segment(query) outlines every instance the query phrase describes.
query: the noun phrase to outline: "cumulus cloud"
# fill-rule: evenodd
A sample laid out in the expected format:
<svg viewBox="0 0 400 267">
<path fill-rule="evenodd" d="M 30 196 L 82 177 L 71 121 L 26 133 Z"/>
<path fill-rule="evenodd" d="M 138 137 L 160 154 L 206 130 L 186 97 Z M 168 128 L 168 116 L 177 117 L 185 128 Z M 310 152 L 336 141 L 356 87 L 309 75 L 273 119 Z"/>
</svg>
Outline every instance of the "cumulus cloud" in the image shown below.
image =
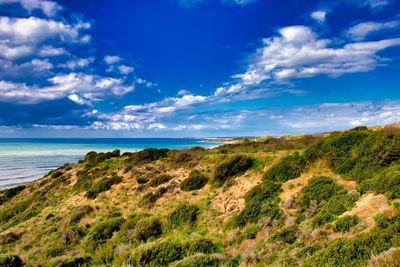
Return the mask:
<svg viewBox="0 0 400 267">
<path fill-rule="evenodd" d="M 60 67 L 67 68 L 71 70 L 73 70 L 86 67 L 91 64 L 94 60 L 93 56 L 88 58 L 80 58 L 68 60 L 68 61 L 62 64 L 60 64 Z"/>
<path fill-rule="evenodd" d="M 132 73 L 134 70 L 134 68 L 130 66 L 125 65 L 122 65 L 118 66 L 118 69 L 121 74 L 126 75 Z"/>
<path fill-rule="evenodd" d="M 382 65 L 384 60 L 378 56 L 379 52 L 387 48 L 400 45 L 400 38 L 387 39 L 371 42 L 362 42 L 348 43 L 341 47 L 330 47 L 332 41 L 328 39 L 319 39 L 316 33 L 306 26 L 290 26 L 279 30 L 280 36 L 263 39 L 263 46 L 257 50 L 245 73 L 240 74 L 233 76 L 240 79 L 239 85 L 258 85 L 267 80 L 272 80 L 277 81 L 292 78 L 301 78 L 310 77 L 322 74 L 332 76 L 338 76 L 347 73 L 353 73 L 370 71 L 380 65 Z"/>
<path fill-rule="evenodd" d="M 50 16 L 54 16 L 58 11 L 62 9 L 58 4 L 52 1 L 42 0 L 0 0 L 0 5 L 3 4 L 14 4 L 18 3 L 26 10 L 31 14 L 33 10 L 38 9 L 42 11 L 45 15 Z"/>
<path fill-rule="evenodd" d="M 86 22 L 79 22 L 75 24 L 68 24 L 50 19 L 44 19 L 35 17 L 23 18 L 18 18 L 4 17 L 0 17 L 0 40 L 6 40 L 10 43 L 15 44 L 35 44 L 47 39 L 56 38 L 64 42 L 87 42 L 88 40 L 86 36 L 81 36 L 80 31 L 90 28 L 90 24 Z"/>
<path fill-rule="evenodd" d="M 326 19 L 327 12 L 323 10 L 318 10 L 316 11 L 315 11 L 310 14 L 311 18 L 320 23 L 324 23 Z"/>
<path fill-rule="evenodd" d="M 42 57 L 50 57 L 55 56 L 66 55 L 70 53 L 63 48 L 59 47 L 55 47 L 47 45 L 46 45 L 39 49 L 38 55 Z"/>
<path fill-rule="evenodd" d="M 364 39 L 369 35 L 382 31 L 387 30 L 398 28 L 400 27 L 400 22 L 398 21 L 391 21 L 387 22 L 365 22 L 357 24 L 348 29 L 347 34 L 354 40 L 355 40 L 359 41 Z"/>
<path fill-rule="evenodd" d="M 104 58 L 105 63 L 109 65 L 112 65 L 117 63 L 121 61 L 122 59 L 121 57 L 113 55 L 106 55 Z"/>
<path fill-rule="evenodd" d="M 47 86 L 29 85 L 25 83 L 19 83 L 4 81 L 0 81 L 0 101 L 28 104 L 36 103 L 44 101 L 59 99 L 66 97 L 75 102 L 82 102 L 84 100 L 89 102 L 102 100 L 101 99 L 106 96 L 120 96 L 128 93 L 134 90 L 134 86 L 125 84 L 124 80 L 108 77 L 104 77 L 96 75 L 92 75 L 81 73 L 71 73 L 67 74 L 59 74 L 47 80 L 51 84 Z M 76 95 L 71 98 L 71 95 Z"/>
</svg>

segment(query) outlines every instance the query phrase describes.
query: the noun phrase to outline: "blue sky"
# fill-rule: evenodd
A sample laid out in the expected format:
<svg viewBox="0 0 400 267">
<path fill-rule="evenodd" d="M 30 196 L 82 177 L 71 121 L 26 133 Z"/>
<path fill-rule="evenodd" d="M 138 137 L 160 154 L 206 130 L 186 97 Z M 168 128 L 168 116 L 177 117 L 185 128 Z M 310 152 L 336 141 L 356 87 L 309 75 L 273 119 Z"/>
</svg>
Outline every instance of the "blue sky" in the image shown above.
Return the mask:
<svg viewBox="0 0 400 267">
<path fill-rule="evenodd" d="M 400 121 L 400 2 L 395 0 L 282 1 L 276 0 L 148 0 L 144 1 L 68 0 L 61 1 L 31 0 L 0 0 L 0 137 L 151 137 L 271 135 L 318 132 L 349 128 L 360 125 L 375 125 Z"/>
</svg>

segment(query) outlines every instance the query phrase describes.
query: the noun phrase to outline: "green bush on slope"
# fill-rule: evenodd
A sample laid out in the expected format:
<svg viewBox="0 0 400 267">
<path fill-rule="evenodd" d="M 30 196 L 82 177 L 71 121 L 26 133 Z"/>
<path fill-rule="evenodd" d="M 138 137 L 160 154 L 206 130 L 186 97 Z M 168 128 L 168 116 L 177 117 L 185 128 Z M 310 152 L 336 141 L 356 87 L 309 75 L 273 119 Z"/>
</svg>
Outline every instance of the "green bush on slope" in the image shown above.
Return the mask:
<svg viewBox="0 0 400 267">
<path fill-rule="evenodd" d="M 122 182 L 122 178 L 119 176 L 115 175 L 110 178 L 104 177 L 106 178 L 103 178 L 98 181 L 96 181 L 86 193 L 86 197 L 93 199 L 97 197 L 97 195 L 101 193 L 109 190 L 112 186 L 113 185 Z"/>
<path fill-rule="evenodd" d="M 200 209 L 195 205 L 183 203 L 179 205 L 168 215 L 168 220 L 171 225 L 175 227 L 179 227 L 185 225 L 191 225 L 195 223 L 197 219 Z"/>
<path fill-rule="evenodd" d="M 247 156 L 238 155 L 231 158 L 229 158 L 219 163 L 215 170 L 214 177 L 213 181 L 215 185 L 220 186 L 224 184 L 228 179 L 236 175 L 238 175 L 244 172 L 252 167 L 252 165 L 253 159 Z"/>
<path fill-rule="evenodd" d="M 208 180 L 208 178 L 203 174 L 199 171 L 192 171 L 188 178 L 187 178 L 180 183 L 180 188 L 184 191 L 189 191 L 198 190 L 202 188 L 207 184 Z"/>
<path fill-rule="evenodd" d="M 361 234 L 353 238 L 341 238 L 330 242 L 326 248 L 316 253 L 310 258 L 306 260 L 304 266 L 308 267 L 321 266 L 356 266 L 354 267 L 362 266 L 370 259 L 372 254 L 376 255 L 387 250 L 391 247 L 396 247 L 400 246 L 400 214 L 391 219 L 386 217 L 384 217 L 382 222 L 369 232 Z"/>
<path fill-rule="evenodd" d="M 124 221 L 125 220 L 121 217 L 114 217 L 116 218 L 111 218 L 103 222 L 99 223 L 96 227 L 91 230 L 88 237 L 87 246 L 89 250 L 93 250 L 99 246 L 100 245 L 106 242 L 113 234 L 115 232 L 119 230 Z"/>
<path fill-rule="evenodd" d="M 263 180 L 268 180 L 273 181 L 284 182 L 290 179 L 299 177 L 301 173 L 304 169 L 306 165 L 305 159 L 297 151 L 295 154 L 288 156 L 284 158 L 278 163 L 273 166 L 267 171 L 263 177 Z"/>
</svg>

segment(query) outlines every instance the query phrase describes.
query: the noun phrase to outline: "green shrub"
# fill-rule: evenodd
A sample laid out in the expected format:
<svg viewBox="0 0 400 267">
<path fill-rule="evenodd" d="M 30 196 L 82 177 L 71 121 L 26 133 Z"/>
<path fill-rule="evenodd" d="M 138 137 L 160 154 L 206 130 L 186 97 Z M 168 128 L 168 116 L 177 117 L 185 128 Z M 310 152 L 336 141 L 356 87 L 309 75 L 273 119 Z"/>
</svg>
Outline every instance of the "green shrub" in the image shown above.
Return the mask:
<svg viewBox="0 0 400 267">
<path fill-rule="evenodd" d="M 90 264 L 96 266 L 110 266 L 114 258 L 114 248 L 113 244 L 109 243 L 105 243 L 107 244 L 101 245 L 95 250 L 95 251 L 92 258 L 91 259 Z"/>
<path fill-rule="evenodd" d="M 310 162 L 320 158 L 326 159 L 332 169 L 336 172 L 359 182 L 371 178 L 400 159 L 400 135 L 399 131 L 389 131 L 385 130 L 373 131 L 362 129 L 354 129 L 352 130 L 332 135 L 307 149 L 304 154 L 307 160 Z"/>
<path fill-rule="evenodd" d="M 46 253 L 46 257 L 56 257 L 61 255 L 66 251 L 67 247 L 66 245 L 59 243 L 55 243 L 57 244 L 53 244 L 47 249 Z"/>
<path fill-rule="evenodd" d="M 138 183 L 139 184 L 145 184 L 150 180 L 148 178 L 141 176 L 139 177 L 137 177 L 136 180 Z"/>
<path fill-rule="evenodd" d="M 166 194 L 167 189 L 165 187 L 161 187 L 157 189 L 156 190 L 153 194 L 153 192 L 150 192 L 144 195 L 142 199 L 140 200 L 139 205 L 143 207 L 151 207 L 165 192 Z"/>
<path fill-rule="evenodd" d="M 135 153 L 124 153 L 124 156 L 128 156 L 127 160 L 126 161 L 131 164 L 148 163 L 155 161 L 162 158 L 166 158 L 167 156 L 168 149 L 162 149 L 148 148 Z"/>
<path fill-rule="evenodd" d="M 19 267 L 24 265 L 23 261 L 21 259 L 18 255 L 0 255 L 0 266 L 7 267 Z"/>
<path fill-rule="evenodd" d="M 203 253 L 208 254 L 216 252 L 217 247 L 216 246 L 213 242 L 212 240 L 205 238 L 195 238 L 197 239 L 190 240 L 187 245 L 187 250 L 190 255 L 193 255 L 197 253 Z"/>
<path fill-rule="evenodd" d="M 382 218 L 383 222 L 369 232 L 358 235 L 353 238 L 341 238 L 330 242 L 325 249 L 316 253 L 310 258 L 306 260 L 304 266 L 362 266 L 370 259 L 372 254 L 376 255 L 391 248 L 400 246 L 400 216 L 396 215 L 393 219 L 388 217 Z"/>
<path fill-rule="evenodd" d="M 19 186 L 3 190 L 4 191 L 0 191 L 1 195 L 0 196 L 0 205 L 1 205 L 6 202 L 10 200 L 17 195 L 27 187 L 24 185 L 20 185 L 22 186 Z"/>
<path fill-rule="evenodd" d="M 343 216 L 337 220 L 334 227 L 334 231 L 337 232 L 348 232 L 356 226 L 359 222 L 359 218 L 356 216 Z"/>
<path fill-rule="evenodd" d="M 299 230 L 298 225 L 293 225 L 284 228 L 276 233 L 272 236 L 271 235 L 271 240 L 274 241 L 280 241 L 285 243 L 292 244 L 296 241 L 299 234 Z"/>
<path fill-rule="evenodd" d="M 195 205 L 183 203 L 183 204 L 178 205 L 168 216 L 169 223 L 173 226 L 178 227 L 185 225 L 190 225 L 195 223 L 197 219 L 197 217 L 200 211 L 200 209 Z"/>
<path fill-rule="evenodd" d="M 359 188 L 362 194 L 370 190 L 374 191 L 377 193 L 382 193 L 386 194 L 389 198 L 394 199 L 400 197 L 400 165 L 395 165 L 390 167 L 375 175 L 373 178 L 365 180 L 360 184 Z"/>
<path fill-rule="evenodd" d="M 78 172 L 77 175 L 77 180 L 73 186 L 73 190 L 80 192 L 89 190 L 91 187 L 95 178 L 87 173 L 85 172 Z"/>
<path fill-rule="evenodd" d="M 281 190 L 281 185 L 282 184 L 270 181 L 265 181 L 260 184 L 254 187 L 248 192 L 244 196 L 245 201 L 245 205 L 244 209 L 231 219 L 230 226 L 235 227 L 242 227 L 249 223 L 257 223 L 260 219 L 264 217 L 268 217 L 272 219 L 280 219 L 280 210 L 278 205 L 280 201 L 279 194 Z"/>
<path fill-rule="evenodd" d="M 215 267 L 219 266 L 219 261 L 214 257 L 213 256 L 200 253 L 192 256 L 187 257 L 181 260 L 175 262 L 170 266 L 177 267 L 210 267 L 215 266 Z"/>
<path fill-rule="evenodd" d="M 191 150 L 180 150 L 173 154 L 172 159 L 172 163 L 178 166 L 182 166 L 193 167 L 199 162 L 202 157 L 203 150 L 189 149 Z"/>
<path fill-rule="evenodd" d="M 7 232 L 9 233 L 1 234 L 0 237 L 0 245 L 7 245 L 13 243 L 17 241 L 21 238 L 21 235 L 13 232 Z"/>
<path fill-rule="evenodd" d="M 218 186 L 220 186 L 225 183 L 228 179 L 236 175 L 238 175 L 244 172 L 250 168 L 252 167 L 252 165 L 253 159 L 247 156 L 238 155 L 231 158 L 229 158 L 223 161 L 217 166 L 214 174 L 214 178 L 213 182 Z"/>
<path fill-rule="evenodd" d="M 180 183 L 180 188 L 184 191 L 189 191 L 198 190 L 202 188 L 207 184 L 208 180 L 208 178 L 203 174 L 199 171 L 192 171 L 188 178 L 187 178 Z"/>
<path fill-rule="evenodd" d="M 248 224 L 247 224 L 243 230 L 243 232 L 242 233 L 244 238 L 249 239 L 255 239 L 258 232 L 261 230 L 258 224 L 252 223 Z"/>
<path fill-rule="evenodd" d="M 167 182 L 171 180 L 173 177 L 169 175 L 163 174 L 161 175 L 160 175 L 150 180 L 149 185 L 149 186 L 154 187 L 158 186 Z"/>
<path fill-rule="evenodd" d="M 101 193 L 109 190 L 112 186 L 113 185 L 122 182 L 122 178 L 119 176 L 115 175 L 110 178 L 103 178 L 93 184 L 89 190 L 85 194 L 87 198 L 93 199 L 97 197 L 97 195 Z"/>
<path fill-rule="evenodd" d="M 136 249 L 133 254 L 132 259 L 134 259 L 137 265 L 142 266 L 165 266 L 172 262 L 183 258 L 185 254 L 184 248 L 182 244 L 174 240 L 163 240 L 165 241 L 148 243 L 141 246 Z"/>
<path fill-rule="evenodd" d="M 124 223 L 124 219 L 121 217 L 117 217 L 115 218 L 111 218 L 106 221 L 100 223 L 94 228 L 90 231 L 88 238 L 88 246 L 89 250 L 93 250 L 99 246 L 100 245 L 104 243 L 112 236 L 114 232 L 118 231 L 123 223 Z"/>
<path fill-rule="evenodd" d="M 357 200 L 359 195 L 349 195 L 346 193 L 336 195 L 328 200 L 318 211 L 314 218 L 313 217 L 312 223 L 314 227 L 318 227 L 328 222 L 331 222 L 335 220 L 337 216 L 352 208 Z"/>
<path fill-rule="evenodd" d="M 146 217 L 148 218 L 143 218 L 137 221 L 137 222 L 134 229 L 133 236 L 134 239 L 140 241 L 144 242 L 153 237 L 159 237 L 162 233 L 162 228 L 160 220 L 156 218 L 152 217 Z"/>
<path fill-rule="evenodd" d="M 290 179 L 296 178 L 300 176 L 302 172 L 306 165 L 306 162 L 303 156 L 302 157 L 297 151 L 295 154 L 288 156 L 284 158 L 278 163 L 273 166 L 267 171 L 263 177 L 264 181 L 265 180 L 284 182 Z"/>
<path fill-rule="evenodd" d="M 333 179 L 328 177 L 321 176 L 319 177 L 315 177 L 311 178 L 306 186 L 302 190 L 299 197 L 296 201 L 298 205 L 300 205 L 302 212 L 309 207 L 312 200 L 316 201 L 318 204 L 322 201 L 327 201 L 333 196 L 338 194 L 343 195 L 347 193 L 347 192 L 343 187 L 338 185 Z"/>
<path fill-rule="evenodd" d="M 55 179 L 63 175 L 63 172 L 58 170 L 57 170 L 53 172 L 52 171 L 51 178 L 54 179 Z"/>
</svg>

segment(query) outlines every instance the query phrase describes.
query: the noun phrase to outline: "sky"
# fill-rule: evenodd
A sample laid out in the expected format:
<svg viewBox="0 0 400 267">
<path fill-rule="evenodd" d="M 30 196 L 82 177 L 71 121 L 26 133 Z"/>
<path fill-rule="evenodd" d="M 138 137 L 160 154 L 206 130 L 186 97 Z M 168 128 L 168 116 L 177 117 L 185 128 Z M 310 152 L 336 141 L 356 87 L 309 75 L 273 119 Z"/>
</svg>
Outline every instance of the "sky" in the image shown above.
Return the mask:
<svg viewBox="0 0 400 267">
<path fill-rule="evenodd" d="M 335 0 L 331 1 L 269 0 L 62 0 L 0 0 L 0 137 L 190 137 L 274 135 L 321 132 L 351 128 L 362 125 L 379 125 L 400 121 L 400 0 Z"/>
</svg>

